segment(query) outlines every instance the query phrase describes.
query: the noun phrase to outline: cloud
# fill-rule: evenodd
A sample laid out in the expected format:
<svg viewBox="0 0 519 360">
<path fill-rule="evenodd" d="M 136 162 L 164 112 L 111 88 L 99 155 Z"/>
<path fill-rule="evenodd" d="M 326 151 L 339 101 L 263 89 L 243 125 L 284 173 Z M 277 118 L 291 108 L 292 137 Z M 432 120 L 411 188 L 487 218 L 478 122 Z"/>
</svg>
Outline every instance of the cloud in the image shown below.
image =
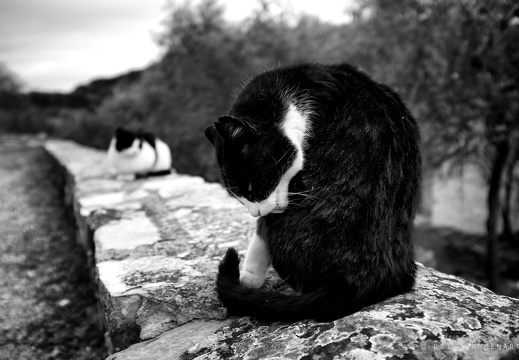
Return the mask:
<svg viewBox="0 0 519 360">
<path fill-rule="evenodd" d="M 0 60 L 16 73 L 32 88 L 46 88 L 50 90 L 70 90 L 79 82 L 84 82 L 97 76 L 109 76 L 134 68 L 146 66 L 159 52 L 158 46 L 154 43 L 152 34 L 160 29 L 161 20 L 167 15 L 163 9 L 164 0 L 91 0 L 87 1 L 51 0 L 40 1 L 26 0 L 0 0 Z"/>
<path fill-rule="evenodd" d="M 153 33 L 160 32 L 162 21 L 167 17 L 166 6 L 169 1 L 178 4 L 185 0 L 0 0 L 0 62 L 4 63 L 26 83 L 29 89 L 69 91 L 79 84 L 99 77 L 112 76 L 133 69 L 145 67 L 159 57 L 160 49 L 153 39 Z M 337 22 L 344 21 L 343 8 L 350 0 L 337 1 L 333 0 L 280 0 L 279 4 L 287 7 L 297 13 L 307 13 L 320 16 L 325 20 Z M 226 8 L 226 17 L 236 21 L 250 15 L 253 10 L 258 8 L 258 0 L 219 0 Z M 195 4 L 201 0 L 191 0 Z"/>
</svg>

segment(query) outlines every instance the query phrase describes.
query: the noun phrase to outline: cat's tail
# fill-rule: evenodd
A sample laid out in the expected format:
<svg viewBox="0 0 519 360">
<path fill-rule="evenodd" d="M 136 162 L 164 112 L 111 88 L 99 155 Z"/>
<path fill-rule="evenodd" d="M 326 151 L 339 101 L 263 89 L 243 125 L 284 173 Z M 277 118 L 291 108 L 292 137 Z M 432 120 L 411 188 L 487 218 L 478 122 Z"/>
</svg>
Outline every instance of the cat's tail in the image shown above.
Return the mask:
<svg viewBox="0 0 519 360">
<path fill-rule="evenodd" d="M 283 321 L 296 321 L 306 319 L 314 319 L 318 321 L 331 321 L 350 314 L 361 309 L 348 298 L 351 294 L 346 294 L 338 288 L 330 289 L 323 287 L 314 292 L 303 294 L 287 294 L 261 289 L 252 289 L 243 287 L 239 280 L 239 259 L 235 248 L 229 248 L 219 267 L 216 290 L 220 299 L 227 308 L 230 315 L 251 316 L 264 320 Z"/>
</svg>

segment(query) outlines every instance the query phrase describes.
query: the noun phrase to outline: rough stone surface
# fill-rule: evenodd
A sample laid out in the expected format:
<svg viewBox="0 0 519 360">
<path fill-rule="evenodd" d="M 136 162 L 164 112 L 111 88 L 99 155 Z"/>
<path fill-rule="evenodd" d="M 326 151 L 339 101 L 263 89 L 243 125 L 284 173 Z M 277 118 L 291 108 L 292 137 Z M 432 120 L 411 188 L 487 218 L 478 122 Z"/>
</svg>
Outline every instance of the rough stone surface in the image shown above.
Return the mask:
<svg viewBox="0 0 519 360">
<path fill-rule="evenodd" d="M 192 347 L 182 355 L 182 359 L 267 359 L 276 358 L 299 359 L 308 358 L 385 359 L 389 358 L 426 359 L 498 359 L 515 349 L 519 339 L 519 305 L 517 300 L 496 295 L 488 290 L 453 276 L 449 276 L 427 268 L 421 267 L 419 273 L 417 285 L 413 292 L 398 296 L 332 323 L 317 323 L 310 320 L 293 324 L 277 323 L 263 323 L 243 318 L 220 330 L 210 337 Z"/>
<path fill-rule="evenodd" d="M 64 174 L 67 199 L 74 209 L 78 230 L 78 240 L 88 252 L 93 266 L 94 278 L 98 281 L 99 297 L 105 311 L 107 332 L 113 351 L 119 351 L 134 343 L 154 338 L 166 331 L 196 320 L 226 319 L 226 312 L 218 300 L 214 291 L 214 280 L 218 263 L 227 248 L 232 245 L 243 252 L 254 227 L 254 221 L 239 203 L 229 198 L 220 185 L 205 182 L 202 178 L 175 174 L 169 176 L 135 180 L 130 177 L 117 177 L 107 165 L 105 152 L 91 149 L 66 141 L 52 140 L 45 144 L 46 150 L 56 159 Z"/>
<path fill-rule="evenodd" d="M 44 146 L 56 160 L 63 171 L 66 198 L 73 207 L 78 229 L 78 241 L 87 249 L 99 290 L 99 298 L 105 312 L 108 342 L 115 354 L 109 359 L 320 359 L 498 359 L 519 357 L 519 300 L 497 295 L 486 289 L 456 277 L 443 274 L 428 268 L 420 267 L 416 288 L 411 292 L 388 300 L 331 323 L 304 321 L 291 324 L 281 323 L 265 323 L 245 318 L 229 320 L 214 291 L 214 280 L 218 263 L 228 246 L 234 246 L 243 254 L 249 237 L 254 229 L 254 219 L 217 184 L 205 183 L 201 178 L 173 174 L 166 177 L 136 180 L 114 176 L 106 164 L 104 152 L 89 149 L 70 142 L 53 140 Z M 271 286 L 278 280 L 272 271 L 266 285 Z"/>
<path fill-rule="evenodd" d="M 177 359 L 181 357 L 186 351 L 213 334 L 217 330 L 232 323 L 231 319 L 220 321 L 198 321 L 192 322 L 167 332 L 155 339 L 142 342 L 131 346 L 127 350 L 115 354 L 108 358 L 111 360 L 150 360 Z"/>
<path fill-rule="evenodd" d="M 184 352 L 163 353 L 164 343 L 175 337 L 177 329 L 159 336 L 157 343 L 146 343 L 146 352 L 152 359 L 315 359 L 488 359 L 515 359 L 519 354 L 519 300 L 496 295 L 488 290 L 457 277 L 443 274 L 429 268 L 420 267 L 416 287 L 412 292 L 389 299 L 383 302 L 331 323 L 319 323 L 309 320 L 291 324 L 278 322 L 270 323 L 241 318 L 221 327 L 201 340 L 184 346 Z M 143 346 L 134 346 L 109 358 L 115 360 L 144 359 Z"/>
</svg>

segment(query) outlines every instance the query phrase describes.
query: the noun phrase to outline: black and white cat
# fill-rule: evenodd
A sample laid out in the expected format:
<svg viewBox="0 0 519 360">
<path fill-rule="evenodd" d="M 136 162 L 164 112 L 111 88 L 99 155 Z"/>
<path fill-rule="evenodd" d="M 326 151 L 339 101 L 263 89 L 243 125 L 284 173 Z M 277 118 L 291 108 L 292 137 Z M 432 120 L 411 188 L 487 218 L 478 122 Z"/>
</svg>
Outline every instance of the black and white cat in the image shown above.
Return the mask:
<svg viewBox="0 0 519 360">
<path fill-rule="evenodd" d="M 138 177 L 158 175 L 165 175 L 171 173 L 171 154 L 169 146 L 149 132 L 137 131 L 135 132 L 121 128 L 117 128 L 111 141 L 108 151 L 108 163 L 115 169 L 118 174 L 127 175 L 134 174 Z"/>
<path fill-rule="evenodd" d="M 410 290 L 414 284 L 416 268 L 412 240 L 413 221 L 419 200 L 421 173 L 420 139 L 417 124 L 397 94 L 387 86 L 377 83 L 350 65 L 299 64 L 262 73 L 249 82 L 235 100 L 228 113 L 204 131 L 215 148 L 223 184 L 231 195 L 240 201 L 252 215 L 258 217 L 256 232 L 248 247 L 240 275 L 237 251 L 229 249 L 220 265 L 217 280 L 217 292 L 230 314 L 257 317 L 262 319 L 293 321 L 307 318 L 328 321 L 348 315 L 366 306 Z M 292 295 L 261 289 L 270 263 L 277 272 L 298 294 Z"/>
</svg>

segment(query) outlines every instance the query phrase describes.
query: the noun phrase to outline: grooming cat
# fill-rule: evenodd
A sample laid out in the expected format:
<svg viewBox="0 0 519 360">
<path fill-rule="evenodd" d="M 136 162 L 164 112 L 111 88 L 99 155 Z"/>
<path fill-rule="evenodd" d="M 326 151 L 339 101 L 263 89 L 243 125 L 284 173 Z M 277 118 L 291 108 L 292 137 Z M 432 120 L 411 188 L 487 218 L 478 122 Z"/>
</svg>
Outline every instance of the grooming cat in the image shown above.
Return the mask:
<svg viewBox="0 0 519 360">
<path fill-rule="evenodd" d="M 231 196 L 239 200 L 257 220 L 257 229 L 248 247 L 240 275 L 238 253 L 231 247 L 220 264 L 217 279 L 217 293 L 230 314 L 257 317 L 261 319 L 291 321 L 310 318 L 322 321 L 330 321 L 355 312 L 364 307 L 409 290 L 413 287 L 416 269 L 411 238 L 415 213 L 418 204 L 421 173 L 421 159 L 417 124 L 397 94 L 388 87 L 377 83 L 350 65 L 299 64 L 262 73 L 249 82 L 235 100 L 228 113 L 204 131 L 215 148 L 223 184 Z M 270 264 L 297 293 L 292 295 L 261 289 Z"/>
<path fill-rule="evenodd" d="M 149 132 L 138 131 L 134 132 L 121 128 L 117 128 L 109 146 L 108 153 L 108 161 L 119 174 L 134 174 L 138 177 L 171 174 L 171 155 L 169 147 L 162 141 Z"/>
</svg>

